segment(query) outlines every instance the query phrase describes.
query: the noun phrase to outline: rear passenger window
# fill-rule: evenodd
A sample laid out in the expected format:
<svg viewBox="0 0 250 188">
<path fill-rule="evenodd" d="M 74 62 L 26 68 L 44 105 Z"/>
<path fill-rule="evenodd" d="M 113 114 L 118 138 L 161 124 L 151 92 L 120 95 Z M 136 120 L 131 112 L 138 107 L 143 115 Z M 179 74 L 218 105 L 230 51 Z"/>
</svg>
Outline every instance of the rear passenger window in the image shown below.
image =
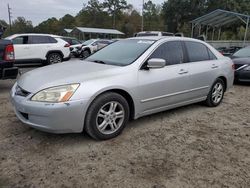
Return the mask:
<svg viewBox="0 0 250 188">
<path fill-rule="evenodd" d="M 211 50 L 207 48 L 209 54 L 210 60 L 216 60 L 217 58 L 211 51 Z"/>
<path fill-rule="evenodd" d="M 29 43 L 32 44 L 41 44 L 50 43 L 50 42 L 47 36 L 29 36 Z"/>
<path fill-rule="evenodd" d="M 203 61 L 210 60 L 210 57 L 208 52 L 208 48 L 204 45 L 200 43 L 196 42 L 185 42 L 185 44 L 186 46 L 189 59 L 190 63 L 191 62 Z"/>
<path fill-rule="evenodd" d="M 48 36 L 48 38 L 51 44 L 52 43 L 57 43 L 58 42 L 55 38 Z"/>
<path fill-rule="evenodd" d="M 29 43 L 32 44 L 44 44 L 55 43 L 53 38 L 48 36 L 29 36 Z"/>
<path fill-rule="evenodd" d="M 166 61 L 166 65 L 170 65 L 179 64 L 183 62 L 183 53 L 182 46 L 181 42 L 177 41 L 171 41 L 163 44 L 154 51 L 150 58 L 158 58 L 165 59 Z"/>
</svg>

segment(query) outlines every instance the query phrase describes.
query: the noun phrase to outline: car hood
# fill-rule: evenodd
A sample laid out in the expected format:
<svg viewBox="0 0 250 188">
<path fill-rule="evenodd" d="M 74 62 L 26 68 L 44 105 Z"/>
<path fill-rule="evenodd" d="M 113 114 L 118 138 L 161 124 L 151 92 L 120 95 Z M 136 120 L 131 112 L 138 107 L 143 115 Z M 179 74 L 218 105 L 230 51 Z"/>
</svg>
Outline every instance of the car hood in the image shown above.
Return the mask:
<svg viewBox="0 0 250 188">
<path fill-rule="evenodd" d="M 113 76 L 119 74 L 122 67 L 115 66 L 95 63 L 93 62 L 83 61 L 79 61 L 73 62 L 70 61 L 62 63 L 39 68 L 24 74 L 18 79 L 17 84 L 23 89 L 27 91 L 32 93 L 40 91 L 40 90 L 55 86 L 76 83 L 81 83 L 85 81 L 95 79 Z"/>
<path fill-rule="evenodd" d="M 231 60 L 233 60 L 234 64 L 250 64 L 250 57 L 248 58 L 239 58 L 235 57 Z"/>
</svg>

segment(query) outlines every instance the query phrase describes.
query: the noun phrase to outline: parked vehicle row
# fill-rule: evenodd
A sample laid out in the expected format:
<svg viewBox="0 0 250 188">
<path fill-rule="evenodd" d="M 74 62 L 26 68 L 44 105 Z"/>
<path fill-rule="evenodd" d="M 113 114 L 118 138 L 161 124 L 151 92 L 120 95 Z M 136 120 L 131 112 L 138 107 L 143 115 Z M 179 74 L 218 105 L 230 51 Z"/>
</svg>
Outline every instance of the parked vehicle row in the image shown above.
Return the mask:
<svg viewBox="0 0 250 188">
<path fill-rule="evenodd" d="M 53 64 L 68 60 L 70 59 L 70 55 L 69 44 L 63 40 L 62 40 L 60 36 L 55 35 L 43 34 L 16 34 L 5 38 L 12 41 L 14 46 L 15 54 L 15 63 L 19 63 L 40 62 L 46 64 Z"/>
<path fill-rule="evenodd" d="M 175 33 L 175 34 L 170 32 L 156 31 L 141 31 L 143 32 L 139 32 L 134 35 L 135 37 L 139 37 L 152 36 L 173 36 L 180 37 L 184 37 L 184 34 L 182 33 Z"/>
<path fill-rule="evenodd" d="M 236 46 L 232 46 L 228 48 L 224 47 L 221 47 L 217 49 L 219 52 L 225 56 L 229 56 L 228 57 L 232 56 L 232 54 L 233 54 L 242 48 L 237 46 Z"/>
<path fill-rule="evenodd" d="M 73 56 L 77 57 L 86 58 L 90 55 L 101 49 L 106 46 L 112 43 L 114 42 L 112 40 L 104 39 L 91 39 L 86 41 L 82 43 L 79 42 L 81 41 L 75 42 L 77 41 L 76 39 L 68 37 L 66 38 L 64 37 L 63 39 L 67 41 L 69 41 L 70 46 L 70 50 Z M 74 41 L 75 41 L 74 44 L 73 41 Z M 72 42 L 70 42 L 71 40 Z"/>
<path fill-rule="evenodd" d="M 204 42 L 198 40 L 181 37 L 138 37 L 118 41 L 106 47 L 90 56 L 84 61 L 75 62 L 74 65 L 68 63 L 58 64 L 37 69 L 21 76 L 11 90 L 11 100 L 18 118 L 23 122 L 37 129 L 49 132 L 59 133 L 80 132 L 84 130 L 92 137 L 99 140 L 109 139 L 115 137 L 121 133 L 125 127 L 129 119 L 135 119 L 147 115 L 189 104 L 204 101 L 209 107 L 215 107 L 219 105 L 223 99 L 224 93 L 228 88 L 232 87 L 234 76 L 233 64 L 231 59 L 223 56 L 212 47 Z"/>
</svg>

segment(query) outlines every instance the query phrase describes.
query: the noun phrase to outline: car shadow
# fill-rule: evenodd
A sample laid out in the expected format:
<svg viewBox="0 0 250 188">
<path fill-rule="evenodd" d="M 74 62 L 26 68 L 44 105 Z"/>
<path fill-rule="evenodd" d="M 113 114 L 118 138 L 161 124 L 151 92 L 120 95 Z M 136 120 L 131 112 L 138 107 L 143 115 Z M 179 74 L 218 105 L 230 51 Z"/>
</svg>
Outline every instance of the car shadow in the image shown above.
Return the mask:
<svg viewBox="0 0 250 188">
<path fill-rule="evenodd" d="M 243 86 L 250 86 L 250 82 L 238 82 L 234 83 L 234 85 Z"/>
<path fill-rule="evenodd" d="M 57 134 L 44 132 L 31 128 L 24 124 L 21 125 L 25 127 L 26 131 L 24 131 L 26 135 L 25 137 L 30 137 L 45 141 L 51 143 L 57 143 L 59 144 L 63 142 L 65 146 L 67 146 L 81 143 L 82 144 L 96 143 L 97 141 L 93 139 L 84 131 L 81 133 L 77 133 Z M 122 137 L 127 137 L 133 130 L 131 129 L 142 129 L 145 123 L 152 122 L 153 124 L 156 120 L 160 120 L 164 118 L 171 118 L 172 116 L 176 116 L 176 114 L 183 113 L 184 113 L 195 108 L 204 108 L 203 104 L 194 104 L 162 112 L 142 117 L 136 120 L 131 120 L 125 128 L 125 129 L 121 135 L 115 138 L 105 141 L 103 142 L 111 142 L 116 141 L 120 139 L 123 140 Z"/>
</svg>

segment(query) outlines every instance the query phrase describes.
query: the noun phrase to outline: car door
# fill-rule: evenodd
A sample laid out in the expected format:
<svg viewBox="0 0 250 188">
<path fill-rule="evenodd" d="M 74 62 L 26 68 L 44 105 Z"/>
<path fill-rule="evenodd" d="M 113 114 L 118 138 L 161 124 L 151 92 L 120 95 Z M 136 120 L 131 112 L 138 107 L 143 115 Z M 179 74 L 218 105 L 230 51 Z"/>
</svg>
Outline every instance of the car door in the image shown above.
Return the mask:
<svg viewBox="0 0 250 188">
<path fill-rule="evenodd" d="M 189 81 L 188 77 L 189 75 L 188 64 L 183 63 L 184 59 L 183 46 L 180 41 L 169 41 L 159 46 L 148 59 L 155 58 L 160 58 L 166 60 L 166 65 L 164 68 L 156 69 L 151 69 L 147 70 L 143 69 L 139 70 L 138 77 L 139 88 L 138 89 L 138 94 L 140 102 L 140 110 L 145 114 L 162 109 L 173 106 L 173 105 L 180 104 L 188 99 L 187 91 L 189 90 Z"/>
<path fill-rule="evenodd" d="M 30 53 L 29 48 L 30 48 L 28 43 L 29 37 L 27 36 L 19 36 L 13 39 L 12 40 L 14 46 L 15 56 L 16 61 L 20 61 L 24 60 L 29 59 L 30 55 Z"/>
<path fill-rule="evenodd" d="M 46 55 L 47 53 L 50 49 L 52 45 L 48 36 L 34 35 L 33 35 L 29 37 L 30 49 L 30 58 L 36 60 L 44 60 L 46 59 Z"/>
<path fill-rule="evenodd" d="M 189 80 L 190 80 L 192 93 L 190 93 L 192 98 L 199 98 L 206 97 L 208 94 L 211 87 L 211 86 L 217 77 L 220 64 L 216 57 L 209 49 L 205 44 L 199 42 L 189 41 L 185 41 L 184 44 L 185 44 L 188 60 L 187 64 L 189 65 L 189 76 L 190 74 Z"/>
</svg>

